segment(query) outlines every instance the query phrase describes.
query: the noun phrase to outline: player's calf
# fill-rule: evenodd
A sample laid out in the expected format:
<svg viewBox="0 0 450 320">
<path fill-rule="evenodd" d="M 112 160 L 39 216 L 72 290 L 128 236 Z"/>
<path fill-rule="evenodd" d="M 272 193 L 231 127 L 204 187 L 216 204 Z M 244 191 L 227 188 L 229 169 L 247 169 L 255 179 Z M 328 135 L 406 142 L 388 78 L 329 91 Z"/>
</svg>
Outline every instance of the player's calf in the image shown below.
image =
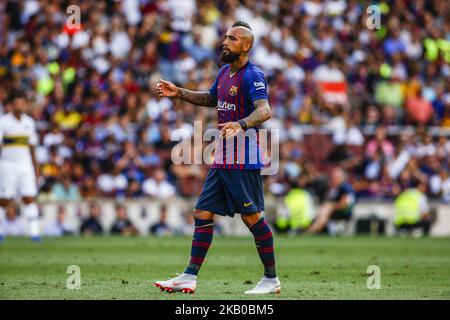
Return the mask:
<svg viewBox="0 0 450 320">
<path fill-rule="evenodd" d="M 273 279 L 277 277 L 275 263 L 273 235 L 269 226 L 266 222 L 263 216 L 259 213 L 245 217 L 243 214 L 242 218 L 248 227 L 250 231 L 253 235 L 260 259 L 264 266 L 264 273 L 265 277 Z M 249 224 L 248 222 L 253 221 L 259 218 L 256 223 Z"/>
<path fill-rule="evenodd" d="M 0 199 L 0 241 L 1 243 L 4 239 L 4 236 L 2 226 L 4 220 L 6 216 L 6 208 L 10 205 L 11 201 L 7 199 Z"/>
<path fill-rule="evenodd" d="M 35 201 L 34 197 L 25 197 L 22 199 L 24 203 L 24 215 L 27 219 L 29 224 L 29 234 L 32 240 L 35 241 L 41 241 L 42 239 L 40 235 L 39 224 L 39 213 L 37 204 Z"/>
</svg>

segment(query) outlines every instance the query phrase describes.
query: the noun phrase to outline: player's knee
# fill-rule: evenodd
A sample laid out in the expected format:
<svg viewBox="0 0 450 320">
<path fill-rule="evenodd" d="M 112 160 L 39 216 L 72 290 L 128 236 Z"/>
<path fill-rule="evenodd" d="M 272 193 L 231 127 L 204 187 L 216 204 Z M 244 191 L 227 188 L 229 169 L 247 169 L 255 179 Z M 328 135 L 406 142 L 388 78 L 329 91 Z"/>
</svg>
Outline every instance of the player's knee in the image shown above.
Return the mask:
<svg viewBox="0 0 450 320">
<path fill-rule="evenodd" d="M 206 220 L 213 219 L 213 213 L 209 211 L 200 210 L 196 209 L 194 209 L 193 214 L 194 212 L 194 217 L 195 219 L 199 219 Z"/>
<path fill-rule="evenodd" d="M 0 206 L 3 207 L 7 207 L 11 204 L 11 200 L 9 199 L 0 199 Z"/>
<path fill-rule="evenodd" d="M 35 197 L 23 197 L 22 200 L 25 204 L 30 204 L 36 202 L 36 201 Z"/>
<path fill-rule="evenodd" d="M 261 217 L 261 214 L 258 212 L 250 214 L 241 214 L 241 218 L 246 225 L 249 228 L 259 221 Z"/>
</svg>

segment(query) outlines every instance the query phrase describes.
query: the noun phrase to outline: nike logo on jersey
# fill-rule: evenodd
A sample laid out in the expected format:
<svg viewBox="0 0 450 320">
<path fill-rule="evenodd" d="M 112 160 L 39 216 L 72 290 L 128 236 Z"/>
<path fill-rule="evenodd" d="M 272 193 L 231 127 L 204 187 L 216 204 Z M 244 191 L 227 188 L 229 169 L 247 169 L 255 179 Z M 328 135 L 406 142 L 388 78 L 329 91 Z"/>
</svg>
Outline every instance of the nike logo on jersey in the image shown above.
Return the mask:
<svg viewBox="0 0 450 320">
<path fill-rule="evenodd" d="M 248 202 L 250 203 L 244 203 L 244 207 L 246 207 L 250 206 L 253 202 Z"/>
</svg>

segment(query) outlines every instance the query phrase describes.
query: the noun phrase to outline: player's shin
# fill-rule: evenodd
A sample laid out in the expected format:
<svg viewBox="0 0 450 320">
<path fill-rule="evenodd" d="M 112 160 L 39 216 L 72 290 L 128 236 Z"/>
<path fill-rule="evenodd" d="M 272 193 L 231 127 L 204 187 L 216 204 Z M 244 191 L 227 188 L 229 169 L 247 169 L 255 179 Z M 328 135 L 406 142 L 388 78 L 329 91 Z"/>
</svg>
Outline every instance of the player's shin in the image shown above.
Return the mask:
<svg viewBox="0 0 450 320">
<path fill-rule="evenodd" d="M 3 230 L 2 226 L 5 218 L 5 210 L 1 205 L 0 207 L 0 240 L 3 239 Z"/>
<path fill-rule="evenodd" d="M 205 258 L 212 241 L 213 235 L 213 228 L 214 224 L 212 219 L 195 219 L 195 230 L 194 232 L 191 250 L 191 257 L 190 262 L 184 273 L 195 275 L 197 275 L 200 269 Z"/>
<path fill-rule="evenodd" d="M 33 203 L 25 204 L 24 207 L 24 214 L 27 219 L 29 226 L 29 234 L 32 238 L 39 237 L 39 216 L 38 207 L 37 205 L 34 201 Z"/>
<path fill-rule="evenodd" d="M 276 278 L 275 257 L 274 253 L 273 240 L 273 235 L 270 228 L 262 216 L 261 219 L 249 228 L 252 233 L 254 237 L 256 246 L 261 260 L 264 266 L 264 275 L 269 278 Z"/>
</svg>

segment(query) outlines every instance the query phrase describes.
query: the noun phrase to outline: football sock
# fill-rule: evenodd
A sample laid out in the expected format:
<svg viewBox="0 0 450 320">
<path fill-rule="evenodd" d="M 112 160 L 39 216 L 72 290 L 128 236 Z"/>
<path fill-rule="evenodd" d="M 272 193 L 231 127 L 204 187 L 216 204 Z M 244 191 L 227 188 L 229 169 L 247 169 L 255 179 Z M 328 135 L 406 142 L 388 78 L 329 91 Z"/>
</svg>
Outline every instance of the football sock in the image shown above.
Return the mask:
<svg viewBox="0 0 450 320">
<path fill-rule="evenodd" d="M 0 208 L 0 237 L 3 236 L 3 224 L 5 217 L 5 210 L 1 205 Z"/>
<path fill-rule="evenodd" d="M 184 273 L 188 274 L 197 275 L 200 269 L 206 255 L 211 244 L 213 236 L 213 220 L 211 219 L 203 220 L 205 219 L 195 219 L 195 230 L 194 232 L 191 250 L 191 257 L 190 262 Z"/>
<path fill-rule="evenodd" d="M 28 204 L 25 204 L 23 208 L 24 208 L 24 215 L 27 219 L 29 224 L 29 234 L 32 238 L 33 237 L 39 236 L 39 216 L 38 207 L 36 203 L 32 203 Z"/>
<path fill-rule="evenodd" d="M 276 278 L 275 258 L 274 254 L 273 241 L 273 235 L 263 216 L 261 219 L 249 228 L 252 233 L 254 237 L 256 246 L 261 260 L 264 266 L 264 275 L 269 278 Z"/>
</svg>

